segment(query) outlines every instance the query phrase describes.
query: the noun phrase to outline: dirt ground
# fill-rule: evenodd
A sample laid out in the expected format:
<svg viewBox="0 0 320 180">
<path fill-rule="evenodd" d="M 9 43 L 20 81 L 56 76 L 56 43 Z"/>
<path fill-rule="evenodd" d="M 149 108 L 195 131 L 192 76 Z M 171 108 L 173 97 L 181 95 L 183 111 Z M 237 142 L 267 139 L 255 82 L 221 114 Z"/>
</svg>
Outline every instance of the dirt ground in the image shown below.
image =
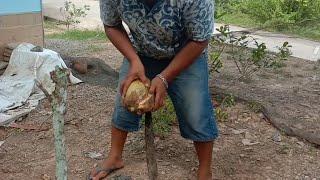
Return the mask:
<svg viewBox="0 0 320 180">
<path fill-rule="evenodd" d="M 320 179 L 320 149 L 315 146 L 294 137 L 290 137 L 278 132 L 262 114 L 253 112 L 246 103 L 237 101 L 236 105 L 227 109 L 229 116 L 225 121 L 219 122 L 220 135 L 214 145 L 213 162 L 213 171 L 214 179 L 229 180 L 233 179 L 254 180 L 280 180 L 284 179 L 311 180 Z M 113 108 L 114 99 L 116 92 L 112 82 L 116 81 L 107 64 L 117 71 L 120 66 L 122 57 L 109 42 L 68 42 L 63 40 L 46 40 L 47 48 L 53 49 L 67 56 L 80 56 L 100 59 L 107 65 L 95 71 L 90 71 L 83 84 L 69 87 L 68 108 L 65 130 L 66 134 L 67 153 L 69 168 L 69 179 L 76 180 L 85 179 L 86 174 L 90 171 L 94 164 L 102 161 L 89 158 L 85 155 L 91 152 L 106 154 L 110 145 L 110 124 Z M 49 103 L 45 99 L 36 110 L 17 123 L 45 127 L 49 127 L 49 130 L 41 131 L 30 131 L 0 127 L 0 140 L 5 142 L 0 148 L 0 180 L 41 180 L 54 179 L 55 166 L 52 124 Z M 182 139 L 179 134 L 178 126 L 174 125 L 172 132 L 167 138 L 156 138 L 156 148 L 160 179 L 195 179 L 195 175 L 197 164 L 195 153 L 192 142 Z M 144 146 L 143 131 L 130 134 L 124 152 L 125 168 L 109 177 L 120 174 L 132 177 L 137 180 L 147 179 Z M 90 43 L 104 47 L 99 51 L 93 51 L 89 47 Z M 103 79 L 103 83 L 97 83 L 99 79 Z"/>
<path fill-rule="evenodd" d="M 265 112 L 275 126 L 288 134 L 300 137 L 309 141 L 310 142 L 320 145 L 320 61 L 314 62 L 292 57 L 287 61 L 285 62 L 285 66 L 279 69 L 265 69 L 252 76 L 251 81 L 238 81 L 239 74 L 235 65 L 231 59 L 227 49 L 221 58 L 225 59 L 224 66 L 220 73 L 215 73 L 211 81 L 212 91 L 217 91 L 233 95 L 242 99 L 259 103 L 263 106 Z"/>
</svg>

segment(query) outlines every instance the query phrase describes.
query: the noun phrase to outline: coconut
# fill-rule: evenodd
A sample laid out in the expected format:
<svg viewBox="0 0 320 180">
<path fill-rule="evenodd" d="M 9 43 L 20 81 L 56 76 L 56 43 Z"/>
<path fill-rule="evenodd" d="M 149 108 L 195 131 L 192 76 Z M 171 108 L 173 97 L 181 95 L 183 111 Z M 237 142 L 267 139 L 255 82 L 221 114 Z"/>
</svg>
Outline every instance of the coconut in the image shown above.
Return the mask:
<svg viewBox="0 0 320 180">
<path fill-rule="evenodd" d="M 148 112 L 152 111 L 154 104 L 154 95 L 149 93 L 149 87 L 147 86 L 139 80 L 134 80 L 130 85 L 123 99 L 123 105 L 131 112 L 141 115 L 147 112 Z"/>
</svg>

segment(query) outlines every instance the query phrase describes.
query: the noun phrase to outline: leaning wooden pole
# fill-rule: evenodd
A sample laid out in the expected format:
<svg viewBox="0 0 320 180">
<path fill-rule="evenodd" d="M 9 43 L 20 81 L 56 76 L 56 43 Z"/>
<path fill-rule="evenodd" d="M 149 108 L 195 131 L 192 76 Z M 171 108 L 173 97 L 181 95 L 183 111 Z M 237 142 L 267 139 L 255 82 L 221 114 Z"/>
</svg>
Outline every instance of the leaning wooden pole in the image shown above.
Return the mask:
<svg viewBox="0 0 320 180">
<path fill-rule="evenodd" d="M 38 83 L 38 87 L 45 93 L 51 104 L 52 109 L 54 136 L 55 149 L 56 169 L 56 180 L 67 180 L 67 167 L 66 150 L 65 146 L 64 125 L 64 116 L 66 112 L 67 98 L 67 88 L 69 80 L 69 69 L 61 68 L 57 66 L 55 70 L 50 73 L 52 81 L 55 85 L 54 91 L 50 94 L 44 89 L 42 85 Z"/>
<path fill-rule="evenodd" d="M 56 162 L 56 180 L 67 180 L 67 167 L 66 150 L 65 146 L 64 125 L 64 116 L 66 112 L 67 96 L 67 89 L 69 78 L 69 69 L 62 69 L 57 67 L 54 71 L 50 73 L 52 79 L 55 84 L 55 89 L 51 96 L 51 103 L 53 115 L 53 124 L 55 144 Z"/>
<path fill-rule="evenodd" d="M 156 161 L 155 154 L 154 135 L 153 129 L 152 114 L 151 112 L 147 112 L 145 116 L 145 133 L 146 151 L 146 156 L 147 162 L 148 174 L 149 180 L 156 180 L 158 176 L 157 162 Z"/>
</svg>

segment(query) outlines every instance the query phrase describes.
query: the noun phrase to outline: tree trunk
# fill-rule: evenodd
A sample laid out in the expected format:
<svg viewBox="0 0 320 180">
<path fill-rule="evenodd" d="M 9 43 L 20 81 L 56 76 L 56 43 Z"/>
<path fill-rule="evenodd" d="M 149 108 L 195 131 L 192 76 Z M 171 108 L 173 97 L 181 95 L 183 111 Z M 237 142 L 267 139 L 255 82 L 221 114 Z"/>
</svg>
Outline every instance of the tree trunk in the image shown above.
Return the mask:
<svg viewBox="0 0 320 180">
<path fill-rule="evenodd" d="M 149 180 L 156 180 L 158 176 L 157 162 L 156 161 L 155 154 L 154 135 L 153 129 L 152 116 L 151 112 L 147 112 L 145 116 L 145 133 L 146 151 L 146 156 L 147 162 L 148 174 Z"/>
</svg>

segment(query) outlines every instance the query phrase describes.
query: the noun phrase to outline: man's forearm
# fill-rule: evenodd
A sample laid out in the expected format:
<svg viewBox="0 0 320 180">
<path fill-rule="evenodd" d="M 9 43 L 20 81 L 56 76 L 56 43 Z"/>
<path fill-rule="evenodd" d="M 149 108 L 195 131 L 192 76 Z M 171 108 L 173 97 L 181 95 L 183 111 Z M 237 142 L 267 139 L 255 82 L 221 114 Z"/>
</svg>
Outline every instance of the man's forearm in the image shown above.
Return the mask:
<svg viewBox="0 0 320 180">
<path fill-rule="evenodd" d="M 161 73 L 166 79 L 169 83 L 170 82 L 184 70 L 188 68 L 201 54 L 208 45 L 208 41 L 201 42 L 191 41 L 186 44 L 186 45 L 174 58 L 167 68 Z"/>
<path fill-rule="evenodd" d="M 113 27 L 105 26 L 105 32 L 107 36 L 109 39 L 118 50 L 131 62 L 129 63 L 136 63 L 140 61 L 138 56 L 134 49 L 130 40 L 123 26 Z"/>
</svg>

